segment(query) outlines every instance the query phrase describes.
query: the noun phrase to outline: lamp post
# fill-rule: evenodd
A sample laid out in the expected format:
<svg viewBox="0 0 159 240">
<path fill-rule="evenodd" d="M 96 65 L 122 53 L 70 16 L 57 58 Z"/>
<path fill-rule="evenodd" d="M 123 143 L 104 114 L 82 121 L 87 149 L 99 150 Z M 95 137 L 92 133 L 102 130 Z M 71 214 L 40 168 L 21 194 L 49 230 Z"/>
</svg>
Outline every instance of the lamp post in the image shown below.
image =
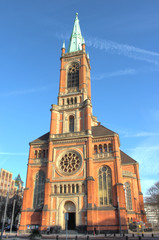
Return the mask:
<svg viewBox="0 0 159 240">
<path fill-rule="evenodd" d="M 4 214 L 2 227 L 1 232 L 1 240 L 2 240 L 4 228 L 6 216 L 7 207 L 9 192 L 9 186 L 8 184 L 7 195 L 5 205 L 5 207 Z"/>
</svg>

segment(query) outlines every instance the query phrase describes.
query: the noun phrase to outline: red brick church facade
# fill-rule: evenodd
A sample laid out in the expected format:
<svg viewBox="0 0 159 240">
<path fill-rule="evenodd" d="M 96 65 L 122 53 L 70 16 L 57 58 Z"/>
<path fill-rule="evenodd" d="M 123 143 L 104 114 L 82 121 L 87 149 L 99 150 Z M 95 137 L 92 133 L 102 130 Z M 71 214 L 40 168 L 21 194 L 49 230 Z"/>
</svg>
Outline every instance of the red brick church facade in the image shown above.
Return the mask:
<svg viewBox="0 0 159 240">
<path fill-rule="evenodd" d="M 65 230 L 65 212 L 69 215 L 68 226 L 69 229 L 86 229 L 91 232 L 96 228 L 97 231 L 111 231 L 118 232 L 121 226 L 121 231 L 127 231 L 127 225 L 134 219 L 141 221 L 146 221 L 146 217 L 144 211 L 143 196 L 141 190 L 139 171 L 139 166 L 136 161 L 120 150 L 120 142 L 118 134 L 101 125 L 92 114 L 91 91 L 90 68 L 90 62 L 89 57 L 85 50 L 85 43 L 80 30 L 78 16 L 76 15 L 73 31 L 70 40 L 69 50 L 65 53 L 65 44 L 63 44 L 61 59 L 60 80 L 58 99 L 58 105 L 52 105 L 50 131 L 30 143 L 30 148 L 28 164 L 26 187 L 24 193 L 23 204 L 21 216 L 20 230 L 23 231 L 39 226 L 42 231 L 49 226 L 61 226 L 61 229 Z"/>
</svg>

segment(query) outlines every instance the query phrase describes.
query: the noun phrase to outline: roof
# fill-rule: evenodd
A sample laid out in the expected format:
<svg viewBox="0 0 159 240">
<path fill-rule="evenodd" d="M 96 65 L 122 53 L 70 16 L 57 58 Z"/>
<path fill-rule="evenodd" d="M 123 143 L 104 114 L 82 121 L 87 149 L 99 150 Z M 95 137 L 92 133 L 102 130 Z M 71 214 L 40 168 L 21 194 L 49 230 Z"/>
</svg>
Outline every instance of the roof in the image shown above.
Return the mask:
<svg viewBox="0 0 159 240">
<path fill-rule="evenodd" d="M 99 126 L 93 126 L 92 129 L 92 135 L 95 137 L 100 136 L 104 136 L 108 135 L 106 136 L 110 135 L 109 136 L 114 134 L 116 133 L 107 128 L 101 125 L 97 125 Z M 30 142 L 33 143 L 43 143 L 44 141 L 48 141 L 49 139 L 50 132 L 47 133 L 32 141 Z"/>
<path fill-rule="evenodd" d="M 121 163 L 122 165 L 127 164 L 134 164 L 138 162 L 132 158 L 122 151 L 120 151 L 121 155 Z"/>
<path fill-rule="evenodd" d="M 75 18 L 73 30 L 71 35 L 70 40 L 68 52 L 71 53 L 69 52 L 73 52 L 77 51 L 82 50 L 82 44 L 84 41 L 83 37 L 82 36 L 79 23 L 78 14 L 77 12 L 76 14 L 76 18 Z"/>
<path fill-rule="evenodd" d="M 45 141 L 48 141 L 49 139 L 50 132 L 47 133 L 32 141 L 31 143 L 41 143 Z"/>
<path fill-rule="evenodd" d="M 117 134 L 111 130 L 107 128 L 102 125 L 96 125 L 98 126 L 93 126 L 92 129 L 92 135 L 95 137 L 99 136 L 112 135 Z"/>
<path fill-rule="evenodd" d="M 101 125 L 97 125 L 99 126 L 93 126 L 92 129 L 92 133 L 93 137 L 104 136 L 109 135 L 109 136 L 114 134 L 116 133 L 107 128 Z M 138 162 L 132 158 L 122 151 L 122 150 L 120 151 L 121 155 L 121 161 L 122 165 L 127 164 L 134 164 Z M 42 143 L 48 141 L 49 139 L 50 132 L 47 133 L 41 136 L 35 140 L 30 143 Z"/>
</svg>

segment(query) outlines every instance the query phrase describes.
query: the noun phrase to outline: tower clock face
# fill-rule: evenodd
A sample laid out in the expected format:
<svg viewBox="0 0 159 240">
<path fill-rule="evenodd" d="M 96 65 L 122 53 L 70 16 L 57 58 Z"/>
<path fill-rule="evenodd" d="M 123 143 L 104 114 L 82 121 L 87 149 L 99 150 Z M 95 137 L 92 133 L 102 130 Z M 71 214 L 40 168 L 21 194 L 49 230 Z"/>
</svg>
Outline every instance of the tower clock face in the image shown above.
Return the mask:
<svg viewBox="0 0 159 240">
<path fill-rule="evenodd" d="M 81 163 L 81 157 L 77 154 L 74 152 L 68 152 L 64 154 L 59 161 L 58 165 L 58 169 L 64 174 L 66 174 L 70 175 L 74 174 L 80 169 Z"/>
</svg>

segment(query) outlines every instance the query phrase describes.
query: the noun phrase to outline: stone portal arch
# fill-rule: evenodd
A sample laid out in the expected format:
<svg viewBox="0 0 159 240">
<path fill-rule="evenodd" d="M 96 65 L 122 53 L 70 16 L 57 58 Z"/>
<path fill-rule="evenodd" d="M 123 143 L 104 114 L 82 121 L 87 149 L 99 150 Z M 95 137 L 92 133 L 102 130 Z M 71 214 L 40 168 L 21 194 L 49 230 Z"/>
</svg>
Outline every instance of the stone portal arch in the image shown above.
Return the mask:
<svg viewBox="0 0 159 240">
<path fill-rule="evenodd" d="M 76 226 L 76 209 L 75 204 L 71 201 L 66 201 L 64 205 L 64 209 L 65 215 L 64 213 L 65 219 L 65 226 L 66 224 L 67 222 L 67 226 L 68 230 L 75 230 Z"/>
<path fill-rule="evenodd" d="M 60 204 L 59 209 L 59 221 L 60 219 L 59 225 L 61 225 L 62 229 L 65 230 L 66 228 L 66 213 L 68 217 L 68 229 L 70 230 L 74 230 L 76 227 L 76 225 L 79 225 L 78 214 L 78 210 L 76 205 L 76 201 L 71 201 L 67 199 L 67 200 L 64 201 Z"/>
<path fill-rule="evenodd" d="M 67 213 L 71 212 L 75 212 L 74 213 L 76 212 L 76 208 L 74 203 L 71 201 L 66 201 L 64 205 L 64 208 L 65 212 L 69 212 Z"/>
</svg>

